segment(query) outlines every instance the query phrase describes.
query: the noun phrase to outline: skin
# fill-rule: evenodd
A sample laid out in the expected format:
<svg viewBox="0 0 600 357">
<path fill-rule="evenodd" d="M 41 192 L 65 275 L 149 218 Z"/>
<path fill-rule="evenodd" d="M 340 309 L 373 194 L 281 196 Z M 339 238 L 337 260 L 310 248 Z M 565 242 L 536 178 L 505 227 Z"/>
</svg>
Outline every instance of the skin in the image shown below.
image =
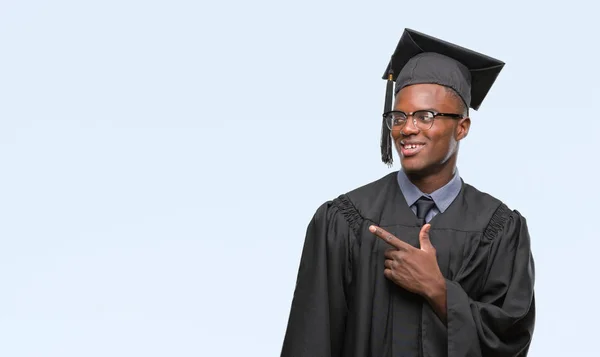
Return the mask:
<svg viewBox="0 0 600 357">
<path fill-rule="evenodd" d="M 411 181 L 424 193 L 430 193 L 442 187 L 452 179 L 457 161 L 459 142 L 467 136 L 470 128 L 470 119 L 466 117 L 460 120 L 440 117 L 436 118 L 432 127 L 426 131 L 421 131 L 413 125 L 412 116 L 402 130 L 392 130 L 392 137 L 400 158 L 402 167 Z M 370 226 L 371 232 L 393 247 L 385 252 L 384 276 L 406 290 L 420 295 L 430 304 L 442 322 L 447 323 L 446 281 L 439 268 L 436 255 L 436 251 L 429 238 L 430 223 L 422 227 L 419 236 L 420 248 L 416 248 L 377 226 Z M 435 84 L 418 84 L 403 88 L 397 95 L 394 109 L 409 113 L 419 110 L 430 110 L 446 113 L 463 113 L 467 111 L 460 99 L 446 88 Z M 425 145 L 415 156 L 403 157 L 401 150 L 402 140 L 416 141 Z"/>
<path fill-rule="evenodd" d="M 430 193 L 440 188 L 451 180 L 457 160 L 459 142 L 467 136 L 470 128 L 470 117 L 459 120 L 441 117 L 437 117 L 432 127 L 426 131 L 421 131 L 412 124 L 412 117 L 402 129 L 392 131 L 392 139 L 400 157 L 401 165 L 411 181 L 424 193 Z M 461 113 L 461 104 L 458 98 L 450 93 L 445 87 L 434 84 L 419 84 L 405 87 L 397 95 L 394 109 L 409 113 L 419 110 L 432 110 L 445 113 Z M 400 149 L 402 140 L 413 140 L 426 144 L 419 153 L 412 157 L 404 157 Z"/>
<path fill-rule="evenodd" d="M 385 268 L 384 273 L 385 277 L 406 290 L 422 296 L 432 307 L 436 314 L 445 325 L 447 321 L 446 282 L 439 268 L 436 255 L 436 251 L 429 238 L 430 223 L 422 227 L 419 236 L 420 248 L 416 248 L 383 229 L 376 226 L 370 226 L 370 231 L 393 247 L 385 252 Z"/>
</svg>

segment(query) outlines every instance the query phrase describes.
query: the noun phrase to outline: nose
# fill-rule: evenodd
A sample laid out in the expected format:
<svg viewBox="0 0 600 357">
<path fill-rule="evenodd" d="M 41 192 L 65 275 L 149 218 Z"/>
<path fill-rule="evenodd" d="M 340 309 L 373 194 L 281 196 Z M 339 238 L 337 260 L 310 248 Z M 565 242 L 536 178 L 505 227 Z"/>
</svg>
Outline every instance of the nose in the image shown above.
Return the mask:
<svg viewBox="0 0 600 357">
<path fill-rule="evenodd" d="M 413 118 L 409 118 L 404 126 L 401 131 L 401 133 L 405 136 L 415 135 L 419 133 L 419 129 L 417 128 L 415 119 Z"/>
</svg>

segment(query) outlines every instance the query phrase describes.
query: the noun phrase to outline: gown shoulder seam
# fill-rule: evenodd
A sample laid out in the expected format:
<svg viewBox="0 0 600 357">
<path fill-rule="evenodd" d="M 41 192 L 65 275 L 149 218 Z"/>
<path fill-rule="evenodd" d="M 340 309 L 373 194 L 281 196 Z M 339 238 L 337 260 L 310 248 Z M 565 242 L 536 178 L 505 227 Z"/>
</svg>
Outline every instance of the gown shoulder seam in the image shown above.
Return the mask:
<svg viewBox="0 0 600 357">
<path fill-rule="evenodd" d="M 505 203 L 501 203 L 495 211 L 492 216 L 487 226 L 484 231 L 483 236 L 486 240 L 491 241 L 495 239 L 506 223 L 510 215 L 511 211 Z"/>
<path fill-rule="evenodd" d="M 364 218 L 348 197 L 344 193 L 336 198 L 332 202 L 332 206 L 336 207 L 342 215 L 352 230 L 356 237 L 359 237 L 361 228 Z"/>
</svg>

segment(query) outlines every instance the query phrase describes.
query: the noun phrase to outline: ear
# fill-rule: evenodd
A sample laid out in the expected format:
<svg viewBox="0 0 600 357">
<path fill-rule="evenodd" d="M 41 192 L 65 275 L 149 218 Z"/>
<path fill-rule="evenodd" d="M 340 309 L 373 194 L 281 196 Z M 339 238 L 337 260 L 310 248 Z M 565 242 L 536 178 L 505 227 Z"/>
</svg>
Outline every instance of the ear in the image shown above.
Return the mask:
<svg viewBox="0 0 600 357">
<path fill-rule="evenodd" d="M 455 137 L 457 141 L 459 141 L 463 139 L 468 135 L 471 123 L 471 121 L 469 117 L 465 117 L 467 118 L 460 119 L 456 127 L 455 133 Z"/>
</svg>

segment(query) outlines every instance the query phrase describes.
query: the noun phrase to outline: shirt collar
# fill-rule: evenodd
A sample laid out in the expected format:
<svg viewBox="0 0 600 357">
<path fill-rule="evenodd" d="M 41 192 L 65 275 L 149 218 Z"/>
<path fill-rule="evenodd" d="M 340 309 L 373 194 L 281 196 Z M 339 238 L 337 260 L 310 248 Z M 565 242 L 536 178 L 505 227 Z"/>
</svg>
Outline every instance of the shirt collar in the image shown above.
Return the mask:
<svg viewBox="0 0 600 357">
<path fill-rule="evenodd" d="M 431 198 L 440 212 L 443 213 L 450 205 L 459 194 L 462 186 L 462 182 L 457 169 L 455 169 L 454 176 L 447 184 L 430 194 L 426 194 L 420 191 L 408 178 L 403 170 L 399 170 L 397 177 L 398 179 L 398 183 L 408 205 L 411 206 L 422 196 Z"/>
</svg>

